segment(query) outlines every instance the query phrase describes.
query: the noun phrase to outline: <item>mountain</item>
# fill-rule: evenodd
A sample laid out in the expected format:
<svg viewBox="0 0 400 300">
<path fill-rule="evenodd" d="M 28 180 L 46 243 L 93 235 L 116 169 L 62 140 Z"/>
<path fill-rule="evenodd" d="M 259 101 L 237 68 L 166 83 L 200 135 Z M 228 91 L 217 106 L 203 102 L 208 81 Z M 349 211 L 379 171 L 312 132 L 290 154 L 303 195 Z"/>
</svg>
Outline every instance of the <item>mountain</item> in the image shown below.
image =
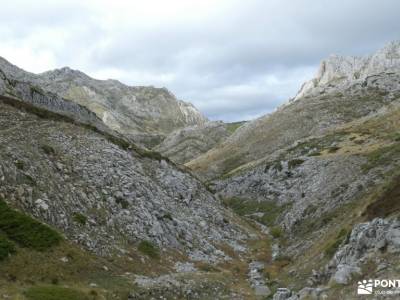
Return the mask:
<svg viewBox="0 0 400 300">
<path fill-rule="evenodd" d="M 334 55 L 321 62 L 319 69 L 315 78 L 303 84 L 295 99 L 314 93 L 318 93 L 319 88 L 324 89 L 328 86 L 332 86 L 337 87 L 341 85 L 359 80 L 364 80 L 370 76 L 381 73 L 390 72 L 397 72 L 400 67 L 400 54 L 399 50 L 400 46 L 400 41 L 394 41 L 389 43 L 383 48 L 371 55 L 364 57 L 349 57 Z"/>
<path fill-rule="evenodd" d="M 395 258 L 400 250 L 398 223 L 400 212 L 399 200 L 400 130 L 400 43 L 393 41 L 375 54 L 362 58 L 341 58 L 334 56 L 323 62 L 316 78 L 303 86 L 297 96 L 271 114 L 245 124 L 224 142 L 186 165 L 207 181 L 210 187 L 225 204 L 246 219 L 267 226 L 271 239 L 272 261 L 264 271 L 269 279 L 268 286 L 277 288 L 273 299 L 358 299 L 355 295 L 358 280 L 371 278 L 382 279 L 399 275 Z M 360 72 L 353 76 L 355 70 Z"/>
<path fill-rule="evenodd" d="M 119 282 L 124 285 L 123 290 L 134 294 L 139 291 L 132 283 L 137 275 L 154 275 L 160 272 L 170 272 L 185 267 L 189 260 L 189 270 L 219 263 L 227 264 L 245 251 L 247 242 L 251 239 L 249 229 L 237 223 L 235 216 L 221 204 L 205 186 L 188 172 L 156 154 L 142 150 L 122 137 L 87 124 L 78 123 L 76 119 L 43 108 L 28 102 L 2 96 L 0 102 L 0 260 L 7 258 L 0 279 L 0 289 L 4 294 L 18 297 L 23 277 L 30 282 L 38 280 L 40 289 L 46 289 L 46 283 L 60 281 L 80 291 L 79 279 L 92 287 L 93 293 L 104 295 L 120 289 Z M 210 293 L 206 289 L 226 285 L 221 278 L 212 283 L 199 275 L 198 279 L 184 289 L 199 289 L 196 284 L 202 284 L 201 293 Z M 32 258 L 28 260 L 40 265 L 41 270 L 28 276 L 26 270 L 35 267 L 30 263 L 19 269 L 11 266 L 25 260 L 28 254 Z M 93 270 L 83 270 L 84 275 L 78 275 L 77 259 L 89 259 L 85 266 Z M 51 99 L 42 94 L 42 103 L 51 103 Z M 1 288 L 8 282 L 13 278 L 9 288 Z M 27 237 L 27 230 L 33 230 L 32 237 Z M 54 271 L 64 264 L 69 267 Z M 224 287 L 220 293 L 230 294 Z M 38 221 L 50 226 L 39 225 Z M 99 277 L 92 277 L 99 272 Z M 33 286 L 29 291 L 35 291 Z"/>
<path fill-rule="evenodd" d="M 151 146 L 158 143 L 168 134 L 177 129 L 193 125 L 201 125 L 208 120 L 191 104 L 183 101 L 177 100 L 173 94 L 165 88 L 143 87 L 133 87 L 125 85 L 115 80 L 96 80 L 79 71 L 73 70 L 67 67 L 38 74 L 26 72 L 11 64 L 4 59 L 0 59 L 0 69 L 9 79 L 29 83 L 46 91 L 51 92 L 81 105 L 93 112 L 110 128 L 123 134 L 135 137 L 144 144 Z"/>
<path fill-rule="evenodd" d="M 331 129 L 373 113 L 395 100 L 399 89 L 398 82 L 400 63 L 400 44 L 396 43 L 391 43 L 374 55 L 358 59 L 354 61 L 369 62 L 358 70 L 364 70 L 358 78 L 352 77 L 347 77 L 337 81 L 333 78 L 342 78 L 345 70 L 350 74 L 353 69 L 348 66 L 348 62 L 354 60 L 353 58 L 335 58 L 333 63 L 332 58 L 322 63 L 318 77 L 310 82 L 316 82 L 315 87 L 308 89 L 309 83 L 304 85 L 295 99 L 282 106 L 275 112 L 248 123 L 240 128 L 223 143 L 186 164 L 202 177 L 209 178 L 214 178 L 230 172 L 243 165 L 256 162 L 282 148 L 287 147 L 297 141 L 315 135 L 321 135 Z"/>
</svg>

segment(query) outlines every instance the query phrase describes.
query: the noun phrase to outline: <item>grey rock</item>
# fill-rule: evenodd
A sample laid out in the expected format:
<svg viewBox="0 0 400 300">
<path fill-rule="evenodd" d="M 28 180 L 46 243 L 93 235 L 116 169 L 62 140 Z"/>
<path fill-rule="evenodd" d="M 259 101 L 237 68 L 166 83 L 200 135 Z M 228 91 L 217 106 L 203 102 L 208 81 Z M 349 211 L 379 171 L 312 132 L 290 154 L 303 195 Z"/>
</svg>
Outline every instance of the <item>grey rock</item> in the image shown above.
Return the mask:
<svg viewBox="0 0 400 300">
<path fill-rule="evenodd" d="M 292 291 L 286 288 L 278 288 L 276 292 L 273 296 L 273 300 L 285 300 L 289 299 L 292 295 Z"/>
<path fill-rule="evenodd" d="M 255 295 L 258 296 L 263 296 L 265 297 L 271 295 L 271 290 L 267 287 L 269 286 L 264 285 L 260 285 L 255 287 Z"/>
<path fill-rule="evenodd" d="M 367 258 L 372 258 L 379 259 L 378 254 L 383 244 L 389 253 L 398 253 L 400 250 L 400 245 L 398 242 L 398 237 L 400 233 L 400 222 L 395 219 L 383 219 L 377 218 L 370 222 L 358 224 L 352 230 L 348 243 L 339 248 L 332 259 L 326 267 L 326 272 L 333 275 L 330 279 L 340 284 L 346 284 L 349 282 L 353 275 L 361 273 L 361 267 Z"/>
<path fill-rule="evenodd" d="M 241 245 L 248 238 L 248 233 L 233 222 L 220 222 L 224 219 L 231 220 L 231 213 L 225 209 L 202 184 L 188 172 L 175 166 L 173 163 L 146 155 L 141 152 L 121 146 L 102 132 L 91 128 L 60 120 L 40 118 L 26 109 L 22 115 L 21 110 L 0 101 L 0 143 L 8 146 L 0 151 L 0 177 L 5 177 L 0 187 L 0 195 L 14 206 L 63 232 L 70 240 L 99 255 L 106 256 L 116 252 L 126 255 L 128 245 L 136 245 L 143 240 L 151 241 L 156 247 L 180 251 L 201 260 L 213 263 L 230 258 L 216 246 L 222 243 Z M 84 225 L 76 221 L 73 216 L 78 213 L 85 216 L 86 221 Z M 50 145 L 57 155 L 46 153 L 39 145 Z M 71 176 L 66 181 L 63 172 L 59 171 L 61 163 Z M 24 169 L 17 168 L 14 161 L 24 161 Z M 29 130 L 20 130 L 18 124 L 29 124 Z"/>
<path fill-rule="evenodd" d="M 176 272 L 185 273 L 192 272 L 196 272 L 197 270 L 194 265 L 193 263 L 185 262 L 187 263 L 177 262 L 174 267 L 176 271 Z"/>
</svg>

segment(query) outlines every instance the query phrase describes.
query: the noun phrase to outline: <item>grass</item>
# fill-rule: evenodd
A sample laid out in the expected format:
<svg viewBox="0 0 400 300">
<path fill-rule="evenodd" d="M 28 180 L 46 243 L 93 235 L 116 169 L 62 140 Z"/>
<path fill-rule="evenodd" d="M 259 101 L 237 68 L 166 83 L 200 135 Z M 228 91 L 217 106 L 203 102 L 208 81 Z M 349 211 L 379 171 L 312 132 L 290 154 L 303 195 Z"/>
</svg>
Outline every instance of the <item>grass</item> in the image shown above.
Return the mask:
<svg viewBox="0 0 400 300">
<path fill-rule="evenodd" d="M 84 293 L 73 289 L 55 286 L 39 286 L 35 287 L 31 287 L 25 292 L 25 296 L 30 300 L 89 300 L 90 298 Z"/>
<path fill-rule="evenodd" d="M 13 253 L 16 251 L 13 243 L 3 236 L 0 236 L 0 261 L 1 261 L 7 258 Z"/>
<path fill-rule="evenodd" d="M 339 232 L 336 238 L 329 244 L 328 245 L 324 251 L 325 255 L 329 256 L 327 257 L 332 257 L 336 252 L 340 245 L 346 240 L 347 240 L 351 232 L 351 231 L 345 228 L 342 228 Z"/>
<path fill-rule="evenodd" d="M 158 247 L 151 242 L 146 240 L 142 241 L 141 241 L 138 246 L 138 250 L 151 258 L 157 259 L 160 258 L 160 255 Z"/>
<path fill-rule="evenodd" d="M 400 176 L 397 176 L 391 181 L 385 189 L 383 193 L 373 202 L 368 205 L 363 213 L 363 217 L 364 216 L 369 220 L 379 217 L 384 218 L 392 214 L 400 211 Z"/>
<path fill-rule="evenodd" d="M 367 172 L 371 169 L 377 166 L 384 166 L 389 164 L 392 163 L 394 157 L 399 156 L 400 156 L 400 143 L 394 143 L 377 149 L 367 154 L 367 156 L 368 162 L 362 166 L 362 170 L 366 173 Z"/>
<path fill-rule="evenodd" d="M 256 220 L 268 226 L 273 226 L 277 218 L 288 206 L 277 206 L 274 202 L 268 201 L 257 201 L 239 198 L 237 196 L 232 198 L 227 198 L 222 201 L 228 207 L 232 208 L 234 212 L 241 216 L 249 215 L 255 213 L 263 213 L 263 217 L 255 217 Z"/>
<path fill-rule="evenodd" d="M 61 235 L 56 231 L 32 218 L 22 213 L 12 209 L 2 200 L 0 200 L 0 230 L 6 234 L 9 239 L 17 243 L 22 247 L 25 247 L 40 251 L 46 250 L 53 246 L 58 244 L 62 239 Z"/>
<path fill-rule="evenodd" d="M 326 149 L 330 150 L 337 148 L 333 144 L 343 141 L 347 134 L 346 132 L 340 131 L 336 131 L 336 132 L 328 134 L 322 137 L 311 138 L 306 141 L 300 143 L 294 147 L 290 148 L 289 151 L 291 154 L 299 156 L 305 155 L 312 156 L 316 156 L 321 155 L 321 152 Z"/>
</svg>

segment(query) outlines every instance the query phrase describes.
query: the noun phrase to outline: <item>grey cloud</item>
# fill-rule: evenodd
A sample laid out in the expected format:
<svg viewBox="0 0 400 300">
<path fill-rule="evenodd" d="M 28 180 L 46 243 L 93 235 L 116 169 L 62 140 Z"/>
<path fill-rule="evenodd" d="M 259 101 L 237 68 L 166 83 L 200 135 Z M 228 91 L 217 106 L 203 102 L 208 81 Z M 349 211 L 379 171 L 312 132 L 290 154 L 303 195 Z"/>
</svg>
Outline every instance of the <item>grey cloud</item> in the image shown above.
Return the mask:
<svg viewBox="0 0 400 300">
<path fill-rule="evenodd" d="M 19 5 L 8 4 L 3 13 L 14 16 L 0 20 L 0 36 L 3 41 L 21 41 L 32 37 L 32 27 L 36 29 L 35 34 L 45 28 L 59 28 L 67 33 L 60 37 L 59 46 L 55 47 L 50 39 L 45 47 L 54 54 L 60 67 L 66 65 L 94 74 L 103 74 L 110 69 L 119 71 L 119 79 L 128 84 L 166 86 L 179 98 L 192 102 L 212 119 L 237 120 L 243 118 L 254 117 L 271 111 L 296 93 L 302 82 L 315 73 L 320 60 L 333 53 L 348 55 L 357 55 L 370 53 L 383 46 L 386 42 L 399 38 L 400 26 L 399 18 L 400 2 L 396 0 L 355 0 L 351 1 L 303 0 L 296 1 L 282 0 L 250 0 L 246 1 L 220 1 L 226 4 L 219 11 L 217 5 L 209 7 L 210 15 L 205 18 L 197 18 L 196 11 L 187 11 L 187 17 L 161 21 L 151 18 L 135 22 L 135 13 L 126 23 L 115 16 L 113 23 L 107 23 L 108 15 L 101 15 L 105 11 L 96 9 L 96 5 L 108 5 L 102 1 L 90 1 L 90 5 L 72 1 L 42 2 L 48 4 L 42 6 L 35 1 L 37 8 L 20 9 L 22 1 L 18 1 Z"/>
</svg>

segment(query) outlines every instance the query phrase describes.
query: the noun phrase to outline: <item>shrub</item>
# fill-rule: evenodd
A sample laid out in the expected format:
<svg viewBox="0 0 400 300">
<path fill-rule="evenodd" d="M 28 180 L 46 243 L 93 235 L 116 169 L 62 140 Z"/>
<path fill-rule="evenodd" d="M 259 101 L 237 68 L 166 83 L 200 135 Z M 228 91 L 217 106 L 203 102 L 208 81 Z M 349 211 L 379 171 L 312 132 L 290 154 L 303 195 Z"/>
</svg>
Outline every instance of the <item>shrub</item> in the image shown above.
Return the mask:
<svg viewBox="0 0 400 300">
<path fill-rule="evenodd" d="M 120 206 L 124 209 L 127 209 L 129 206 L 129 202 L 127 200 L 123 199 L 116 199 L 116 203 L 122 205 Z"/>
<path fill-rule="evenodd" d="M 54 286 L 39 286 L 35 287 L 31 287 L 25 292 L 25 296 L 30 300 L 89 300 L 88 296 L 82 292 L 73 289 Z"/>
<path fill-rule="evenodd" d="M 160 256 L 158 247 L 151 242 L 146 240 L 142 241 L 141 241 L 138 246 L 138 250 L 144 254 L 152 258 L 159 258 Z"/>
<path fill-rule="evenodd" d="M 85 224 L 86 226 L 87 219 L 88 218 L 84 215 L 80 213 L 74 213 L 73 218 L 75 222 L 79 224 L 84 226 Z"/>
<path fill-rule="evenodd" d="M 333 146 L 329 148 L 328 151 L 329 153 L 333 153 L 337 152 L 340 148 L 341 147 Z"/>
<path fill-rule="evenodd" d="M 294 160 L 290 160 L 288 163 L 288 168 L 291 169 L 292 169 L 299 166 L 304 163 L 304 160 L 300 159 L 292 159 Z"/>
<path fill-rule="evenodd" d="M 319 156 L 322 154 L 319 152 L 312 152 L 307 155 L 311 157 L 315 156 Z"/>
<path fill-rule="evenodd" d="M 13 244 L 3 236 L 0 236 L 0 261 L 6 259 L 10 255 L 15 252 L 15 248 Z"/>
<path fill-rule="evenodd" d="M 15 160 L 15 165 L 17 169 L 22 170 L 23 170 L 25 165 L 23 161 L 17 160 L 16 162 Z"/>
<path fill-rule="evenodd" d="M 61 235 L 56 231 L 34 219 L 22 213 L 12 209 L 2 200 L 0 200 L 0 229 L 6 234 L 8 238 L 17 243 L 21 246 L 34 249 L 34 250 L 43 251 L 59 243 L 62 239 Z"/>
<path fill-rule="evenodd" d="M 56 151 L 55 150 L 52 146 L 48 145 L 42 145 L 41 148 L 44 152 L 45 154 L 50 155 L 55 155 Z"/>
<path fill-rule="evenodd" d="M 273 227 L 272 227 L 270 231 L 271 235 L 275 238 L 279 238 L 283 235 L 283 231 L 279 226 L 275 226 Z"/>
</svg>

